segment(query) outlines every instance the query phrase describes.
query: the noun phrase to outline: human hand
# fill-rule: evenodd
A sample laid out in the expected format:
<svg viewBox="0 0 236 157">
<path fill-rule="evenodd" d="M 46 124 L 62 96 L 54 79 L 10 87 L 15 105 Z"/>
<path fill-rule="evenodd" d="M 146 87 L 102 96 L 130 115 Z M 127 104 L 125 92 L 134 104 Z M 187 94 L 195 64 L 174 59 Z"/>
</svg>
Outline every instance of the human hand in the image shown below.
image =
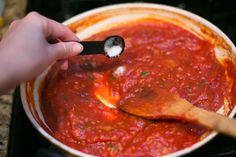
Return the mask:
<svg viewBox="0 0 236 157">
<path fill-rule="evenodd" d="M 0 93 L 5 92 L 12 88 L 13 88 L 21 82 L 33 79 L 35 77 L 45 70 L 52 63 L 57 60 L 60 60 L 61 66 L 64 70 L 68 68 L 68 63 L 66 59 L 71 56 L 76 55 L 81 52 L 83 48 L 82 45 L 76 42 L 59 42 L 55 44 L 50 44 L 48 40 L 59 40 L 61 41 L 78 40 L 75 34 L 71 31 L 65 26 L 54 21 L 46 18 L 37 13 L 33 12 L 26 15 L 23 19 L 15 21 L 11 24 L 8 30 L 3 37 L 0 43 Z"/>
</svg>

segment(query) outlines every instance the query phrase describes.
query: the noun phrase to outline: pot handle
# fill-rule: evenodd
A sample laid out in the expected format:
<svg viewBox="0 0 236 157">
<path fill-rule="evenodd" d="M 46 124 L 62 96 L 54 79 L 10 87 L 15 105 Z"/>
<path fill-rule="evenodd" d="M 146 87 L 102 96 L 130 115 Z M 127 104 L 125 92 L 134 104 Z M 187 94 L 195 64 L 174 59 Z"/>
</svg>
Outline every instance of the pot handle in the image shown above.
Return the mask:
<svg viewBox="0 0 236 157">
<path fill-rule="evenodd" d="M 66 157 L 63 155 L 59 152 L 53 149 L 45 148 L 40 148 L 37 152 L 35 156 L 36 157 Z"/>
</svg>

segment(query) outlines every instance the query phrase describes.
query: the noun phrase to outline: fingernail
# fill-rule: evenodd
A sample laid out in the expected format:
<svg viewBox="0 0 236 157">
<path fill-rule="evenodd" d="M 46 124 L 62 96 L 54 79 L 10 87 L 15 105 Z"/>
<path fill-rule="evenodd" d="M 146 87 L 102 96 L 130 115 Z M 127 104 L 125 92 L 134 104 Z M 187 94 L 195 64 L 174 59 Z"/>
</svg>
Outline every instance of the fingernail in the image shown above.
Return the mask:
<svg viewBox="0 0 236 157">
<path fill-rule="evenodd" d="M 80 53 L 81 51 L 82 53 L 83 47 L 81 44 L 77 43 L 76 42 L 73 46 L 73 54 L 75 55 Z"/>
</svg>

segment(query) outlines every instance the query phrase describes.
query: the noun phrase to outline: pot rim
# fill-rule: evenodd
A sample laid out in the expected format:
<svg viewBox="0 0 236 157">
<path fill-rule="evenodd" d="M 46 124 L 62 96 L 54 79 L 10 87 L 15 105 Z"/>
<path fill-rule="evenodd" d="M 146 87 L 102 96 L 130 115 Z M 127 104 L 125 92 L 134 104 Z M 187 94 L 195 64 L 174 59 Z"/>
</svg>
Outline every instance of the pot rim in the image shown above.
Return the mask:
<svg viewBox="0 0 236 157">
<path fill-rule="evenodd" d="M 74 16 L 62 23 L 66 25 L 67 25 L 77 21 L 83 18 L 100 12 L 103 11 L 121 8 L 126 8 L 141 7 L 158 9 L 162 9 L 189 17 L 195 21 L 197 21 L 205 25 L 209 28 L 215 32 L 226 41 L 226 42 L 232 49 L 232 53 L 236 52 L 236 49 L 234 45 L 230 39 L 217 27 L 208 21 L 201 17 L 197 15 L 182 9 L 166 5 L 153 3 L 133 2 L 135 3 L 124 3 L 109 5 L 89 10 Z M 32 114 L 29 108 L 26 95 L 26 83 L 22 83 L 20 86 L 20 93 L 23 106 L 27 116 L 33 125 L 39 133 L 52 143 L 63 150 L 73 155 L 80 156 L 89 157 L 93 157 L 94 155 L 87 154 L 73 148 L 64 144 L 52 136 L 46 131 L 40 125 L 35 119 Z M 218 134 L 216 131 L 211 131 L 205 138 L 198 142 L 190 146 L 180 150 L 163 156 L 168 157 L 174 157 L 183 155 L 191 152 L 204 145 L 212 139 Z M 228 117 L 231 118 L 235 115 L 236 111 L 236 105 L 231 111 Z"/>
</svg>

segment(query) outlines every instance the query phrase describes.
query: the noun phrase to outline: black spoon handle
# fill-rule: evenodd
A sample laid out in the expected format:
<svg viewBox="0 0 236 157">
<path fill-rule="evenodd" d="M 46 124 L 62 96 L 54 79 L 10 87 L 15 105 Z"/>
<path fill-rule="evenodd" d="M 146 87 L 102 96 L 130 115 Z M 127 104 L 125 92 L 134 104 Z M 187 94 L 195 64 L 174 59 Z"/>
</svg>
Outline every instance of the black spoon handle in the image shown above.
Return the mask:
<svg viewBox="0 0 236 157">
<path fill-rule="evenodd" d="M 84 49 L 83 50 L 80 54 L 84 55 L 95 54 L 104 54 L 104 41 L 78 41 L 78 43 L 82 44 Z"/>
</svg>

